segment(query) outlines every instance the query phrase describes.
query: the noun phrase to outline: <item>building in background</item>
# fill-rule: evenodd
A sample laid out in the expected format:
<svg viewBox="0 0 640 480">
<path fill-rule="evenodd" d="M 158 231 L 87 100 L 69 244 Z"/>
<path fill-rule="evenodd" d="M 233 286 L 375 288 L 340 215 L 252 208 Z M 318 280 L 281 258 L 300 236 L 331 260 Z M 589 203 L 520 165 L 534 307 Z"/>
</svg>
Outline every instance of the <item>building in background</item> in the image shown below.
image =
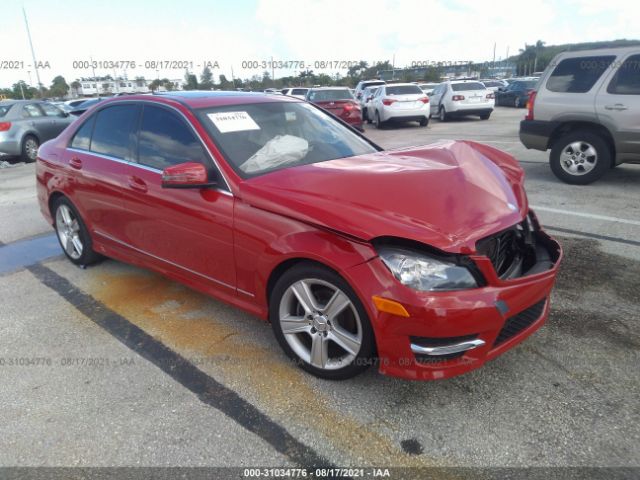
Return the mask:
<svg viewBox="0 0 640 480">
<path fill-rule="evenodd" d="M 149 87 L 153 81 L 142 78 L 131 79 L 119 78 L 115 80 L 109 77 L 100 77 L 96 78 L 82 78 L 77 80 L 80 85 L 79 89 L 72 89 L 70 94 L 75 97 L 104 96 L 113 95 L 121 93 L 135 94 L 138 93 L 149 93 L 153 90 Z M 170 89 L 168 84 L 161 83 L 156 90 L 162 92 L 170 90 L 183 90 L 184 86 L 184 79 L 169 79 Z"/>
</svg>

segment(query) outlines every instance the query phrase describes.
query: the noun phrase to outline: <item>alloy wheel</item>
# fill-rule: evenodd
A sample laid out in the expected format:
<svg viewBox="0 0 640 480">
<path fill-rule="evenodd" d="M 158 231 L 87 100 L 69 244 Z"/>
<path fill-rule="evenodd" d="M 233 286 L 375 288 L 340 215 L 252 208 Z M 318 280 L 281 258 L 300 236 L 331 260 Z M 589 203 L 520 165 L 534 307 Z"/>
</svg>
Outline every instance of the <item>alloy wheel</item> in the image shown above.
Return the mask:
<svg viewBox="0 0 640 480">
<path fill-rule="evenodd" d="M 80 237 L 80 225 L 72 210 L 66 204 L 61 204 L 56 211 L 56 231 L 61 244 L 68 255 L 75 260 L 79 259 L 82 255 L 84 247 L 83 243 Z"/>
<path fill-rule="evenodd" d="M 576 141 L 567 145 L 562 151 L 560 158 L 560 164 L 563 170 L 570 175 L 584 175 L 592 171 L 596 166 L 598 159 L 598 155 L 596 149 L 589 143 L 582 141 Z"/>
<path fill-rule="evenodd" d="M 25 150 L 30 161 L 35 161 L 37 158 L 38 147 L 38 143 L 35 139 L 31 138 L 27 138 L 25 142 Z"/>
<path fill-rule="evenodd" d="M 363 340 L 363 326 L 355 305 L 343 291 L 331 283 L 324 280 L 309 278 L 297 281 L 288 287 L 280 301 L 278 318 L 282 332 L 286 341 L 295 354 L 301 359 L 314 367 L 324 370 L 337 370 L 350 364 L 359 354 Z"/>
</svg>

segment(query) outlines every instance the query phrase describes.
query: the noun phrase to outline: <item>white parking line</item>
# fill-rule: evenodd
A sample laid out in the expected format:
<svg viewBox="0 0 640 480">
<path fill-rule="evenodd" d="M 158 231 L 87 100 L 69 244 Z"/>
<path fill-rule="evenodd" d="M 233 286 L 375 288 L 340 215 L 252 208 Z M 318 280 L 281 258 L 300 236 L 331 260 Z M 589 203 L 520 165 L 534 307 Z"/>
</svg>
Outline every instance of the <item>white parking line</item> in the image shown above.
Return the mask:
<svg viewBox="0 0 640 480">
<path fill-rule="evenodd" d="M 574 212 L 565 210 L 541 206 L 531 205 L 531 207 L 535 210 L 568 215 L 593 219 L 602 220 L 621 223 L 640 226 L 640 221 L 608 216 L 595 214 L 587 213 Z"/>
</svg>

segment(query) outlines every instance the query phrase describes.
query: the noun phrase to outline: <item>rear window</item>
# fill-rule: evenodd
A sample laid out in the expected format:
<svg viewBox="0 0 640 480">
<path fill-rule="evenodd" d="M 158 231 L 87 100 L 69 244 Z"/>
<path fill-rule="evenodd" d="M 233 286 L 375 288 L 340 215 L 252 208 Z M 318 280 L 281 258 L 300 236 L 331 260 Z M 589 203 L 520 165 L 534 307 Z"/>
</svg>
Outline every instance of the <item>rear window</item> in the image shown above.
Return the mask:
<svg viewBox="0 0 640 480">
<path fill-rule="evenodd" d="M 538 81 L 536 80 L 529 80 L 527 81 L 523 81 L 521 82 L 521 86 L 525 89 L 535 89 L 537 85 Z"/>
<path fill-rule="evenodd" d="M 0 105 L 0 118 L 4 117 L 9 111 L 13 105 L 14 104 L 8 104 L 6 105 Z"/>
<path fill-rule="evenodd" d="M 348 88 L 343 90 L 322 90 L 310 91 L 308 100 L 313 101 L 324 101 L 347 100 L 351 100 L 354 98 Z"/>
<path fill-rule="evenodd" d="M 602 75 L 611 65 L 616 56 L 591 56 L 563 59 L 557 66 L 552 73 L 546 84 L 547 89 L 554 92 L 567 93 L 583 93 L 588 92 Z"/>
<path fill-rule="evenodd" d="M 383 81 L 370 81 L 368 82 L 364 82 L 361 87 L 361 89 L 372 86 L 378 86 L 383 85 L 386 83 Z"/>
<path fill-rule="evenodd" d="M 482 83 L 476 82 L 468 82 L 464 83 L 457 83 L 451 84 L 452 91 L 464 91 L 481 90 L 485 90 L 486 88 Z"/>
<path fill-rule="evenodd" d="M 418 94 L 423 94 L 422 90 L 416 85 L 401 85 L 399 86 L 387 86 L 386 91 L 387 95 L 397 95 Z"/>
<path fill-rule="evenodd" d="M 308 89 L 292 89 L 291 94 L 294 95 L 306 95 Z"/>
<path fill-rule="evenodd" d="M 635 55 L 628 58 L 621 66 L 610 83 L 607 90 L 609 94 L 632 95 L 640 95 L 640 55 Z"/>
</svg>

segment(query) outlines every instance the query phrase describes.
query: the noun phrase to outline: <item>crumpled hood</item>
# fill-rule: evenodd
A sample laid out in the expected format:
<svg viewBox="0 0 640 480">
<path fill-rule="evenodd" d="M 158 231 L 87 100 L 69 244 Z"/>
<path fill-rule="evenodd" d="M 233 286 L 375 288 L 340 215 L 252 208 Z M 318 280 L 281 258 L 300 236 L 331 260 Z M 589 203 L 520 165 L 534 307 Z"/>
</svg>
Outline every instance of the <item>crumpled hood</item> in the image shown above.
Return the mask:
<svg viewBox="0 0 640 480">
<path fill-rule="evenodd" d="M 240 193 L 243 200 L 251 205 L 367 241 L 380 237 L 399 237 L 418 241 L 451 253 L 474 253 L 476 240 L 516 224 L 525 217 L 528 207 L 523 187 L 524 173 L 513 157 L 492 147 L 468 141 L 444 141 L 428 146 L 382 152 L 284 169 L 245 181 L 240 185 Z"/>
</svg>

